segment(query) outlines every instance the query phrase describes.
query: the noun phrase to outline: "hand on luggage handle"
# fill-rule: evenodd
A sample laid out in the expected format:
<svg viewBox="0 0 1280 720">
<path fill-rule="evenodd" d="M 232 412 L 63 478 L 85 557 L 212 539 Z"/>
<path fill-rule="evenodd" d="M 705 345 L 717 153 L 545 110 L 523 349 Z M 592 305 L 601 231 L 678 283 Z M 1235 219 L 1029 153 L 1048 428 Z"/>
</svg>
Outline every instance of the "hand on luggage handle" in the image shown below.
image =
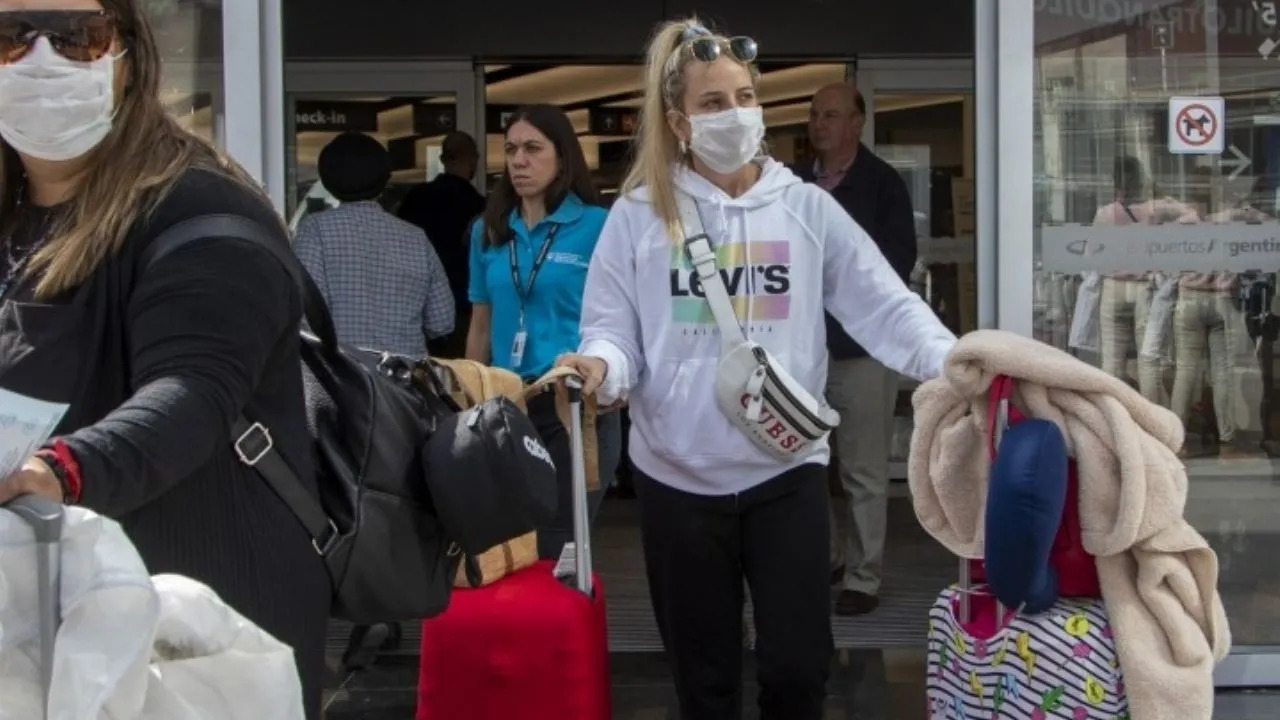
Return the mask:
<svg viewBox="0 0 1280 720">
<path fill-rule="evenodd" d="M 37 543 L 55 543 L 60 540 L 63 521 L 63 506 L 38 495 L 23 495 L 14 498 L 2 507 L 22 517 L 33 528 Z"/>
<path fill-rule="evenodd" d="M 64 513 L 62 505 L 37 495 L 23 495 L 15 498 L 2 506 L 22 518 L 33 530 L 37 546 L 37 574 L 41 655 L 42 701 L 45 717 L 48 713 L 48 698 L 52 682 L 54 658 L 54 646 L 60 618 L 60 544 L 64 522 Z"/>
</svg>

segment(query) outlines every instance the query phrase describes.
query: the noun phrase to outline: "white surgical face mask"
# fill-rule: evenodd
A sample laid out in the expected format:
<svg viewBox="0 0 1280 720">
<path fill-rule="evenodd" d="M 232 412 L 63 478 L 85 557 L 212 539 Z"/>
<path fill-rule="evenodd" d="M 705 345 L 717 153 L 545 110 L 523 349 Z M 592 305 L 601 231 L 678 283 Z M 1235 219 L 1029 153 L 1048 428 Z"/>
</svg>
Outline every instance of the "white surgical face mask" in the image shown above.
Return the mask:
<svg viewBox="0 0 1280 720">
<path fill-rule="evenodd" d="M 765 129 L 761 107 L 737 107 L 718 112 L 689 116 L 692 134 L 690 146 L 693 152 L 714 171 L 724 174 L 734 173 L 752 160 L 759 152 Z"/>
<path fill-rule="evenodd" d="M 116 56 L 108 55 L 89 63 L 74 62 L 54 51 L 47 38 L 41 37 L 28 55 L 13 64 L 0 66 L 0 136 L 20 153 L 45 160 L 62 161 L 80 157 L 97 146 L 111 129 L 114 112 L 114 67 Z"/>
</svg>

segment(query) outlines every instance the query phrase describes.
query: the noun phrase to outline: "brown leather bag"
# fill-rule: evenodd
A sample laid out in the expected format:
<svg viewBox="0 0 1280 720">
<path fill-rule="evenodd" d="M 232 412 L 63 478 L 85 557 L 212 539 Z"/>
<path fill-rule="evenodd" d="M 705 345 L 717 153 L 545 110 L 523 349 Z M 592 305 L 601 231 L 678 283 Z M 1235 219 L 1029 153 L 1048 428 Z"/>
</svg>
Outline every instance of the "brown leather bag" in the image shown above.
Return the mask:
<svg viewBox="0 0 1280 720">
<path fill-rule="evenodd" d="M 454 580 L 454 586 L 464 588 L 485 586 L 517 571 L 531 566 L 538 561 L 538 547 L 536 530 L 514 538 L 479 555 L 475 559 L 479 574 L 479 584 L 473 584 L 468 580 L 465 563 L 460 563 Z"/>
</svg>

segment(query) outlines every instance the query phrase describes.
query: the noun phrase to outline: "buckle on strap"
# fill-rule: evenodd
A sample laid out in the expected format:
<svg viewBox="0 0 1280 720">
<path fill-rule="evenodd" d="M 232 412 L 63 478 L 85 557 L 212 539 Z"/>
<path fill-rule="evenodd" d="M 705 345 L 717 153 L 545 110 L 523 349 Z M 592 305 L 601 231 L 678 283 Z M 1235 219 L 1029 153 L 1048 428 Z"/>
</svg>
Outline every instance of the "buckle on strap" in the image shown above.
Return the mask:
<svg viewBox="0 0 1280 720">
<path fill-rule="evenodd" d="M 260 423 L 255 422 L 237 438 L 234 444 L 235 451 L 242 463 L 250 467 L 254 466 L 274 448 L 273 439 L 267 428 Z"/>
<path fill-rule="evenodd" d="M 334 522 L 330 519 L 328 522 L 328 526 L 319 537 L 313 538 L 311 542 L 314 549 L 321 557 L 325 557 L 339 538 L 339 532 Z"/>
<path fill-rule="evenodd" d="M 689 238 L 684 241 L 685 251 L 694 269 L 699 269 L 709 263 L 714 273 L 716 258 L 707 234 L 703 233 Z"/>
</svg>

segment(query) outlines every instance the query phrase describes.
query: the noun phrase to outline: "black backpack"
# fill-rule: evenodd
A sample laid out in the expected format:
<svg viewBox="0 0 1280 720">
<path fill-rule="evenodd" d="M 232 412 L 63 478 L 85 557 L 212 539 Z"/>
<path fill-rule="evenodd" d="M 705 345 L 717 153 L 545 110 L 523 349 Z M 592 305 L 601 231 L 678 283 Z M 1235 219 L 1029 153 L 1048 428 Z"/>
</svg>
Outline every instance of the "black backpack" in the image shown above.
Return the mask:
<svg viewBox="0 0 1280 720">
<path fill-rule="evenodd" d="M 462 552 L 457 544 L 446 538 L 427 487 L 423 450 L 439 423 L 459 410 L 445 394 L 422 389 L 412 381 L 417 361 L 389 354 L 345 347 L 337 342 L 333 322 L 321 293 L 283 239 L 252 219 L 234 215 L 204 215 L 178 223 L 158 236 L 144 252 L 143 268 L 185 244 L 206 239 L 238 239 L 272 251 L 301 289 L 307 322 L 313 333 L 302 332 L 301 352 L 309 429 L 314 439 L 319 499 L 309 492 L 273 445 L 269 429 L 242 414 L 232 429 L 234 449 L 241 462 L 254 468 L 299 519 L 327 566 L 334 588 L 332 615 L 356 624 L 429 618 L 446 609 Z"/>
</svg>

